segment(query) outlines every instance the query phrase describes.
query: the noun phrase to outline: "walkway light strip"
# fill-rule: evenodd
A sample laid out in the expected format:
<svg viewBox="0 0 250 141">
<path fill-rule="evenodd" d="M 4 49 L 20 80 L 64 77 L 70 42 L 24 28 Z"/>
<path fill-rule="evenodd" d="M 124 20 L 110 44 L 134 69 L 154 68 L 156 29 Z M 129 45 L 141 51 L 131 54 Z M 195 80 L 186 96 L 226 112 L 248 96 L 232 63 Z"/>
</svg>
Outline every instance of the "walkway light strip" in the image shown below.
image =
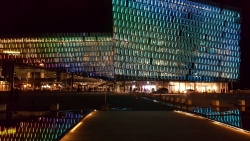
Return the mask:
<svg viewBox="0 0 250 141">
<path fill-rule="evenodd" d="M 73 132 L 83 123 L 81 122 L 77 124 L 70 132 Z"/>
<path fill-rule="evenodd" d="M 70 131 L 70 132 L 74 132 L 83 122 L 82 121 L 80 122 L 71 130 Z M 92 112 L 87 115 L 88 116 L 93 114 L 91 114 Z M 97 110 L 95 109 L 93 112 L 94 112 Z"/>
<path fill-rule="evenodd" d="M 250 134 L 250 131 L 242 129 L 243 128 L 239 128 L 229 125 L 228 125 L 224 123 L 223 123 L 213 120 L 200 116 L 186 112 L 176 110 L 173 112 L 175 112 L 187 115 L 194 117 L 196 117 L 204 119 L 211 121 L 215 124 L 222 126 L 227 127 L 231 129 L 236 130 L 236 131 L 245 133 Z"/>
</svg>

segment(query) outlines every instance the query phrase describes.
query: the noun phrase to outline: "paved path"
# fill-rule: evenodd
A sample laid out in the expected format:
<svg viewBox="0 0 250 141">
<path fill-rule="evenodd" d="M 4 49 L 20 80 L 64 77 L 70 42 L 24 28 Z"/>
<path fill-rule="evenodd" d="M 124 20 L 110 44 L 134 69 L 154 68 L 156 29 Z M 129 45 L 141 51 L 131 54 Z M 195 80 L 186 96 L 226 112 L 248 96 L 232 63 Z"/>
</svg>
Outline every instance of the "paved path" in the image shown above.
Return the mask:
<svg viewBox="0 0 250 141">
<path fill-rule="evenodd" d="M 82 124 L 72 132 L 69 132 L 61 141 L 164 141 L 219 141 L 250 141 L 250 134 L 235 131 L 226 127 L 215 124 L 210 121 L 185 115 L 170 111 L 96 111 L 91 115 L 82 120 Z"/>
<path fill-rule="evenodd" d="M 250 140 L 249 135 L 233 131 L 224 127 L 221 127 L 206 120 L 199 119 L 172 112 L 173 108 L 147 100 L 137 99 L 133 96 L 126 94 L 107 94 L 107 100 L 111 107 L 118 107 L 131 108 L 131 111 L 97 111 L 90 116 L 83 120 L 83 122 L 80 127 L 76 129 L 74 133 L 68 133 L 62 141 L 79 141 L 83 140 L 90 141 L 94 140 L 99 141 L 103 140 L 106 141 L 120 141 L 125 140 L 123 141 L 133 140 L 140 141 L 175 140 L 193 140 L 191 141 L 202 140 L 207 141 L 214 140 L 233 140 Z M 88 109 L 100 109 L 100 108 L 104 101 L 104 94 L 98 93 L 56 93 L 50 92 L 46 93 L 40 92 L 32 93 L 21 93 L 18 100 L 9 100 L 7 95 L 0 95 L 0 103 L 8 102 L 7 109 L 10 110 L 14 109 L 18 110 L 48 110 L 50 103 L 59 102 L 61 110 Z M 197 102 L 197 105 L 204 103 L 209 104 L 213 98 L 209 96 L 205 97 L 198 95 L 193 95 L 188 97 Z M 243 98 L 239 95 L 235 95 L 232 99 Z M 228 97 L 224 97 L 221 95 L 222 100 L 228 101 Z M 250 95 L 244 95 L 247 97 Z"/>
</svg>

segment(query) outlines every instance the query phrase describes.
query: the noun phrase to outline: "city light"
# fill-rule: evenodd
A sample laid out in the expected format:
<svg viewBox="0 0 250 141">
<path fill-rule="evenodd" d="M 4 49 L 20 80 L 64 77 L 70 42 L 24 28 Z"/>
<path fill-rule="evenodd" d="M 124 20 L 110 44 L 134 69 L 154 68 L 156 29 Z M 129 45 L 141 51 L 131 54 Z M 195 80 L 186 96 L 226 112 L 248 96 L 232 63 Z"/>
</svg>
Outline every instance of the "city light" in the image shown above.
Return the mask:
<svg viewBox="0 0 250 141">
<path fill-rule="evenodd" d="M 7 128 L 1 129 L 1 126 L 0 129 L 0 136 L 8 135 L 13 134 L 17 133 L 16 132 L 16 128 L 14 127 Z"/>
<path fill-rule="evenodd" d="M 20 54 L 20 52 L 19 51 L 15 51 L 3 50 L 3 53 L 10 54 Z"/>
<path fill-rule="evenodd" d="M 82 123 L 83 122 L 79 122 L 70 132 L 74 132 Z"/>
</svg>

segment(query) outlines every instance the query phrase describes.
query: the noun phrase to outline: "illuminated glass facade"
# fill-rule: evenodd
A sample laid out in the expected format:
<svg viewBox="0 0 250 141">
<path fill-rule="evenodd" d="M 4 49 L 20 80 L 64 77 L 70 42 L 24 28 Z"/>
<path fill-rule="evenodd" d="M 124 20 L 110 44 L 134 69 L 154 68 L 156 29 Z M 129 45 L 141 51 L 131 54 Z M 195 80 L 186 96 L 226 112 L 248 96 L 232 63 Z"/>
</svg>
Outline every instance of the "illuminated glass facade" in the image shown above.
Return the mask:
<svg viewBox="0 0 250 141">
<path fill-rule="evenodd" d="M 187 0 L 112 0 L 112 15 L 113 29 L 110 33 L 63 33 L 32 35 L 0 37 L 0 59 L 5 60 L 14 60 L 22 64 L 30 65 L 62 72 L 91 77 L 98 77 L 117 82 L 126 80 L 131 81 L 143 80 L 148 81 L 165 81 L 172 82 L 174 86 L 173 90 L 180 91 L 188 88 L 198 90 L 197 85 L 200 85 L 200 91 L 205 91 L 208 87 L 212 89 L 216 85 L 215 82 L 224 82 L 217 85 L 219 89 L 225 88 L 225 82 L 234 82 L 239 80 L 240 56 L 240 46 L 239 46 L 241 27 L 241 17 L 240 12 L 219 6 L 214 6 L 207 4 L 202 4 L 202 0 L 199 2 L 195 2 Z M 129 89 L 124 82 L 124 91 Z M 212 83 L 205 85 L 201 82 Z M 190 82 L 190 84 L 182 83 L 184 82 Z M 202 84 L 194 84 L 197 82 Z M 178 84 L 174 83 L 182 82 Z"/>
<path fill-rule="evenodd" d="M 224 81 L 237 81 L 239 78 L 240 56 L 240 49 L 239 45 L 241 24 L 240 23 L 240 13 L 235 11 L 207 5 L 187 0 L 113 0 L 113 33 L 115 70 L 115 74 L 118 79 L 125 79 L 129 78 L 134 79 L 138 79 L 142 78 L 162 80 L 199 81 L 213 82 Z"/>
<path fill-rule="evenodd" d="M 48 69 L 71 73 L 79 74 L 96 77 L 105 77 L 113 79 L 113 54 L 112 39 L 110 34 L 105 34 L 91 33 L 93 34 L 81 33 L 75 34 L 57 34 L 53 35 L 33 37 L 1 38 L 0 42 L 1 59 L 5 60 L 12 59 L 23 64 L 31 65 L 41 67 Z"/>
</svg>

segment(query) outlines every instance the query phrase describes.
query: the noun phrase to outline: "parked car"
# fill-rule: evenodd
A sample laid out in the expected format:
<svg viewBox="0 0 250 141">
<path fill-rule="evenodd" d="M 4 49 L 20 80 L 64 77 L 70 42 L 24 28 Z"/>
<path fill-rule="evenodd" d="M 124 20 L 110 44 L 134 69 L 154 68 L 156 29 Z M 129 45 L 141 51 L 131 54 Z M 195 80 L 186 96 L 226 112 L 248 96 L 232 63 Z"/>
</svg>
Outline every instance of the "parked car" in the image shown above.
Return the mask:
<svg viewBox="0 0 250 141">
<path fill-rule="evenodd" d="M 159 94 L 164 94 L 168 93 L 168 89 L 166 88 L 160 88 L 155 92 Z"/>
</svg>

